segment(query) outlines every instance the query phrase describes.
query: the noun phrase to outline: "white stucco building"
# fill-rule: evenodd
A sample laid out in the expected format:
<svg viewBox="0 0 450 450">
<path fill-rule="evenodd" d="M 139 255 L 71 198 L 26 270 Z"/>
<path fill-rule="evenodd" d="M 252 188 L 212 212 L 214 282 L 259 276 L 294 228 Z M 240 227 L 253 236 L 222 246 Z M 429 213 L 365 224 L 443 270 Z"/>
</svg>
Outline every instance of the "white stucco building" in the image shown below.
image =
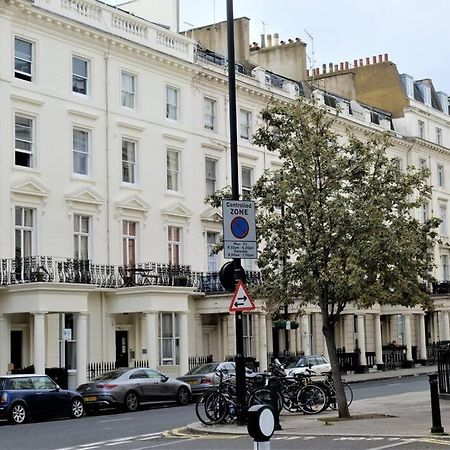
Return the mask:
<svg viewBox="0 0 450 450">
<path fill-rule="evenodd" d="M 87 363 L 117 361 L 124 366 L 143 360 L 171 375 L 186 373 L 189 357 L 212 354 L 216 361 L 234 353 L 234 317 L 227 312 L 231 295 L 220 292 L 217 273 L 224 261 L 210 252 L 222 233 L 220 212 L 204 205 L 204 196 L 229 184 L 227 76 L 223 58 L 212 52 L 197 49 L 195 41 L 174 32 L 179 18 L 141 18 L 147 11 L 136 10 L 136 16 L 94 0 L 0 0 L 0 231 L 0 373 L 33 364 L 38 373 L 49 367 L 68 367 L 73 385 L 85 381 Z M 359 346 L 363 366 L 367 350 L 381 364 L 381 345 L 400 335 L 412 360 L 412 347 L 417 347 L 418 359 L 426 359 L 426 326 L 430 334 L 427 340 L 450 339 L 447 299 L 440 296 L 435 314 L 426 323 L 424 313 L 418 308 L 408 311 L 393 308 L 364 311 L 347 310 L 337 330 L 338 345 L 348 348 Z M 258 111 L 274 97 L 289 100 L 312 93 L 308 84 L 281 77 L 264 69 L 241 65 L 237 74 L 240 179 L 242 192 L 246 193 L 263 170 L 278 165 L 274 156 L 252 145 L 251 134 L 258 126 Z M 257 299 L 257 312 L 244 315 L 245 353 L 255 357 L 264 369 L 275 340 L 282 349 L 284 333 L 274 340 L 271 320 L 263 310 L 263 300 Z M 400 121 L 393 153 L 407 162 L 422 155 L 448 166 L 448 112 L 439 116 L 443 122 L 442 143 L 435 145 L 424 139 L 410 139 L 409 127 Z M 291 351 L 326 353 L 318 309 L 311 307 L 300 320 L 300 328 L 289 331 Z M 351 122 L 356 132 L 390 130 L 393 115 L 378 108 L 379 121 L 371 120 L 374 110 L 353 101 L 352 106 L 336 123 L 342 129 Z M 447 200 L 450 183 L 436 190 L 435 205 Z M 287 44 L 297 52 L 305 48 L 302 43 Z M 258 267 L 248 259 L 245 268 L 250 272 Z M 166 12 L 177 9 L 177 2 L 169 2 Z M 273 49 L 284 51 L 278 42 Z M 438 270 L 447 270 L 443 261 Z"/>
</svg>

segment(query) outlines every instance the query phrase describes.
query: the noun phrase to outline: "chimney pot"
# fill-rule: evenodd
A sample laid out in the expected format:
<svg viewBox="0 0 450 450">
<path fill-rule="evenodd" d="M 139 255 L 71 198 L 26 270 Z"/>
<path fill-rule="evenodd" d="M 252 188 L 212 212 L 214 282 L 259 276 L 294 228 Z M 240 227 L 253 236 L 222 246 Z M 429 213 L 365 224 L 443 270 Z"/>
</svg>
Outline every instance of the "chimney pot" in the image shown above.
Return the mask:
<svg viewBox="0 0 450 450">
<path fill-rule="evenodd" d="M 320 75 L 320 69 L 318 68 L 315 69 L 315 74 L 318 75 Z"/>
<path fill-rule="evenodd" d="M 263 34 L 261 34 L 261 48 L 265 48 L 266 44 L 265 43 L 265 35 Z"/>
<path fill-rule="evenodd" d="M 344 63 L 342 62 L 340 62 L 339 66 L 339 70 L 343 71 L 342 70 L 344 69 Z"/>
<path fill-rule="evenodd" d="M 388 55 L 386 52 L 384 55 L 384 61 L 388 61 L 389 60 Z"/>
<path fill-rule="evenodd" d="M 377 59 L 376 56 L 373 56 L 372 59 L 373 64 L 376 64 L 377 63 Z"/>
<path fill-rule="evenodd" d="M 288 39 L 288 43 L 293 43 L 293 40 L 292 39 Z"/>
<path fill-rule="evenodd" d="M 307 77 L 309 77 L 309 69 L 307 69 L 306 72 Z"/>
<path fill-rule="evenodd" d="M 333 63 L 330 62 L 329 65 L 329 72 L 332 73 L 333 71 Z"/>
<path fill-rule="evenodd" d="M 334 67 L 334 71 L 338 71 L 339 66 L 337 65 L 339 64 L 335 64 Z"/>
<path fill-rule="evenodd" d="M 280 45 L 285 45 L 285 41 L 280 41 Z"/>
<path fill-rule="evenodd" d="M 277 46 L 280 44 L 279 37 L 279 33 L 274 33 L 273 37 L 274 39 L 274 45 Z"/>
<path fill-rule="evenodd" d="M 271 34 L 267 34 L 267 47 L 272 47 L 272 36 Z"/>
<path fill-rule="evenodd" d="M 354 59 L 354 67 L 358 67 L 358 60 L 356 59 Z"/>
<path fill-rule="evenodd" d="M 325 74 L 327 73 L 327 68 L 326 64 L 323 64 L 322 67 L 322 73 Z"/>
<path fill-rule="evenodd" d="M 361 57 L 359 60 L 359 66 L 363 66 L 363 60 Z"/>
<path fill-rule="evenodd" d="M 380 53 L 380 55 L 378 55 L 378 61 L 380 64 L 383 60 L 383 57 Z"/>
<path fill-rule="evenodd" d="M 366 57 L 366 65 L 369 65 L 370 63 L 370 58 L 368 57 Z"/>
<path fill-rule="evenodd" d="M 349 63 L 347 60 L 345 63 L 345 70 L 348 70 L 349 68 Z"/>
</svg>

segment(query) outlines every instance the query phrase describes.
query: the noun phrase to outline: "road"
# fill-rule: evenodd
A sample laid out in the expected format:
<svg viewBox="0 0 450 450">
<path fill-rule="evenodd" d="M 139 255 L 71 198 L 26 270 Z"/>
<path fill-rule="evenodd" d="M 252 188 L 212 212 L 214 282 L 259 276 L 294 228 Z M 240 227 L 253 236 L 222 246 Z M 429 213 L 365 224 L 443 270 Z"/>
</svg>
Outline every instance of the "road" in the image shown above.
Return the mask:
<svg viewBox="0 0 450 450">
<path fill-rule="evenodd" d="M 0 423 L 0 450 L 86 450 L 103 449 L 144 450 L 156 448 L 196 450 L 249 449 L 253 448 L 252 440 L 248 437 L 224 436 L 208 436 L 189 433 L 185 428 L 187 424 L 197 421 L 193 404 L 183 407 L 169 407 L 149 408 L 133 413 L 122 413 L 112 412 L 95 416 L 88 416 L 78 420 L 61 420 L 45 422 L 38 422 L 17 426 Z M 271 439 L 271 448 L 275 450 L 282 449 L 334 449 L 338 450 L 367 449 L 377 450 L 393 448 L 416 449 L 433 449 L 444 448 L 445 444 L 441 441 L 413 439 L 339 436 L 307 436 L 307 430 L 300 430 L 297 436 L 277 434 Z M 415 392 L 429 389 L 427 376 L 406 378 L 353 384 L 354 398 L 358 400 L 406 392 Z"/>
</svg>

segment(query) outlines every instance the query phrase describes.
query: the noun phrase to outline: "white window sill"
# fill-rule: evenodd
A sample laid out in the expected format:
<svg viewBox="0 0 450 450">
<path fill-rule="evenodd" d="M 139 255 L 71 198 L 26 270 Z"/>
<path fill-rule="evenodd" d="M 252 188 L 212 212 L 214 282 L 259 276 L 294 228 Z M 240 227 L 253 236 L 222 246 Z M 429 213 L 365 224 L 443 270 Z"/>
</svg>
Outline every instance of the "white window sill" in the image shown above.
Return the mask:
<svg viewBox="0 0 450 450">
<path fill-rule="evenodd" d="M 73 174 L 70 178 L 73 181 L 80 181 L 96 185 L 96 181 L 95 181 L 89 176 Z"/>
<path fill-rule="evenodd" d="M 182 193 L 177 191 L 173 191 L 167 190 L 166 193 L 167 196 L 181 198 L 181 199 L 185 199 L 185 195 Z"/>
<path fill-rule="evenodd" d="M 35 168 L 23 166 L 18 165 L 14 165 L 14 170 L 17 171 L 29 173 L 32 173 L 36 175 L 41 175 L 41 171 L 40 171 Z"/>
<path fill-rule="evenodd" d="M 139 187 L 138 184 L 122 182 L 121 187 L 121 188 L 129 190 L 132 190 L 138 192 L 143 192 L 142 188 Z"/>
</svg>

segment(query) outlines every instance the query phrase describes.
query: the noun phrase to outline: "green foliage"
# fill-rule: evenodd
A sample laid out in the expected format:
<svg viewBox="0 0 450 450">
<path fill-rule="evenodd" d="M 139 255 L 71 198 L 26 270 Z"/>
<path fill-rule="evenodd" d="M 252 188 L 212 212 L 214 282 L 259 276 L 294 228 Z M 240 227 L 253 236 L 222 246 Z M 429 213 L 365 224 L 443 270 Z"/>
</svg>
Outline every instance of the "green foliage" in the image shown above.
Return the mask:
<svg viewBox="0 0 450 450">
<path fill-rule="evenodd" d="M 259 291 L 273 306 L 287 302 L 300 301 L 300 308 L 307 303 L 318 304 L 329 320 L 330 325 L 334 324 L 347 303 L 352 302 L 365 309 L 377 302 L 409 306 L 429 303 L 429 295 L 421 289 L 420 282 L 431 282 L 432 252 L 439 219 L 433 218 L 421 225 L 414 217 L 414 210 L 422 205 L 431 195 L 427 172 L 408 167 L 406 171 L 400 171 L 393 160 L 385 154 L 391 143 L 388 134 L 367 135 L 362 140 L 349 133 L 345 139 L 333 130 L 334 118 L 329 116 L 323 108 L 301 100 L 291 105 L 270 104 L 262 113 L 264 124 L 253 137 L 256 144 L 278 154 L 282 164 L 280 170 L 267 170 L 256 184 L 252 194 L 257 203 L 257 226 L 261 252 L 257 263 L 263 274 L 264 282 Z"/>
</svg>

